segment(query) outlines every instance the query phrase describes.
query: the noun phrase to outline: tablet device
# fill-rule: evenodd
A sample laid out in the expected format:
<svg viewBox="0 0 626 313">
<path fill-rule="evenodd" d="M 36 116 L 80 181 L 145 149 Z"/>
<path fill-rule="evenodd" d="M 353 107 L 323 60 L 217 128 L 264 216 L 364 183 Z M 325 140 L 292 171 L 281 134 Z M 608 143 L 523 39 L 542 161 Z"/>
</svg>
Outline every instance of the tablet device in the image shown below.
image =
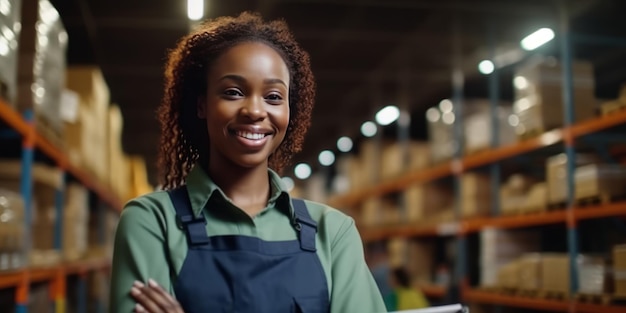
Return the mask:
<svg viewBox="0 0 626 313">
<path fill-rule="evenodd" d="M 454 305 L 449 305 L 432 307 L 420 309 L 408 310 L 389 312 L 390 313 L 469 313 L 468 308 L 463 306 L 460 304 L 452 304 Z"/>
</svg>

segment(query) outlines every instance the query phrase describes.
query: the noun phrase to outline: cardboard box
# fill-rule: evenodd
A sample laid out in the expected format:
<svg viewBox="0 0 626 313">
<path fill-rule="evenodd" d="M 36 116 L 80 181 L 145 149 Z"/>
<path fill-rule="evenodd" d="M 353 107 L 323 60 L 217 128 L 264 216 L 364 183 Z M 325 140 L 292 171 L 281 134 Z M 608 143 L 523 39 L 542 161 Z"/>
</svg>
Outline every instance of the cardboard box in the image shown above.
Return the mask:
<svg viewBox="0 0 626 313">
<path fill-rule="evenodd" d="M 548 188 L 548 204 L 554 204 L 565 203 L 567 199 L 567 193 L 568 193 L 566 181 L 567 177 L 567 168 L 568 160 L 566 154 L 561 154 L 548 158 L 546 162 L 546 176 Z M 584 154 L 580 153 L 575 155 L 576 163 L 576 167 L 590 164 L 598 162 L 599 158 L 592 154 Z"/>
<path fill-rule="evenodd" d="M 614 246 L 613 250 L 614 282 L 614 291 L 615 295 L 622 297 L 626 297 L 626 244 L 624 245 L 620 245 Z"/>
<path fill-rule="evenodd" d="M 577 168 L 575 171 L 575 199 L 579 200 L 584 199 L 597 198 L 604 202 L 608 202 L 612 199 L 626 194 L 626 167 L 618 164 L 589 164 Z"/>
<path fill-rule="evenodd" d="M 519 289 L 526 291 L 536 291 L 541 289 L 542 285 L 541 286 L 542 276 L 541 271 L 542 257 L 540 253 L 529 253 L 531 254 L 526 254 L 520 258 L 519 263 Z"/>
<path fill-rule="evenodd" d="M 545 59 L 532 59 L 520 65 L 514 75 L 514 99 L 513 110 L 518 118 L 516 130 L 518 136 L 529 137 L 564 125 L 563 118 L 562 77 L 562 70 L 560 64 L 554 59 L 549 58 Z M 595 85 L 593 67 L 590 62 L 576 61 L 572 65 L 573 75 L 573 95 L 575 116 L 576 122 L 588 119 L 594 116 L 597 103 L 594 95 Z"/>
<path fill-rule="evenodd" d="M 464 121 L 464 134 L 465 154 L 470 154 L 490 148 L 493 137 L 495 132 L 492 126 L 492 113 L 490 109 L 489 101 L 486 99 L 484 104 L 480 106 L 480 109 L 466 117 Z M 498 127 L 498 146 L 508 145 L 514 143 L 517 139 L 515 129 L 510 123 L 509 118 L 513 113 L 512 106 L 508 104 L 498 106 L 496 111 Z"/>
<path fill-rule="evenodd" d="M 384 180 L 396 177 L 409 171 L 426 168 L 430 162 L 429 145 L 425 143 L 411 141 L 406 143 L 406 147 L 404 147 L 398 143 L 390 143 L 384 144 L 381 157 L 380 179 Z"/>
<path fill-rule="evenodd" d="M 570 281 L 570 266 L 568 254 L 554 254 L 543 254 L 541 260 L 541 273 L 542 277 L 541 284 L 541 291 L 548 292 L 558 293 L 564 295 L 569 295 Z"/>
<path fill-rule="evenodd" d="M 539 212 L 547 210 L 548 200 L 548 186 L 546 182 L 538 182 L 540 183 L 533 184 L 529 191 L 524 204 L 523 203 L 522 212 L 528 213 L 533 212 Z"/>
</svg>

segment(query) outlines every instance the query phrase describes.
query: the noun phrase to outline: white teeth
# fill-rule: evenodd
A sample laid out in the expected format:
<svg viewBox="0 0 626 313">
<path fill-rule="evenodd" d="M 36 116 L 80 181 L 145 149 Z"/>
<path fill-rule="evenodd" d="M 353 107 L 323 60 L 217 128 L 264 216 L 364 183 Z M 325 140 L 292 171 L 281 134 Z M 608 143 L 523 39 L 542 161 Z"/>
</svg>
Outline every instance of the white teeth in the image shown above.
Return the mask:
<svg viewBox="0 0 626 313">
<path fill-rule="evenodd" d="M 239 131 L 236 134 L 241 137 L 251 140 L 258 140 L 263 138 L 267 135 L 259 133 L 255 133 Z"/>
</svg>

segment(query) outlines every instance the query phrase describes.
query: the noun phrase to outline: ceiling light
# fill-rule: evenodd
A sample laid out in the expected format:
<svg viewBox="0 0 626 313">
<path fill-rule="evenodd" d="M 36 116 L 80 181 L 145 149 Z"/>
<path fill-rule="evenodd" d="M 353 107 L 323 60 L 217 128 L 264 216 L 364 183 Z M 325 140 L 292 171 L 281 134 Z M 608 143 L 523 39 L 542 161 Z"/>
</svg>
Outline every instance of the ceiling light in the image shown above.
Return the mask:
<svg viewBox="0 0 626 313">
<path fill-rule="evenodd" d="M 335 160 L 335 156 L 333 152 L 329 150 L 323 150 L 319 155 L 318 159 L 321 165 L 325 166 L 329 166 L 333 164 Z"/>
<path fill-rule="evenodd" d="M 293 179 L 289 177 L 282 177 L 281 179 L 283 183 L 284 184 L 287 191 L 290 192 L 294 189 L 295 185 L 295 183 Z"/>
<path fill-rule="evenodd" d="M 377 132 L 377 127 L 375 123 L 370 121 L 366 121 L 368 122 L 363 123 L 361 127 L 361 133 L 366 137 L 373 137 Z"/>
<path fill-rule="evenodd" d="M 520 43 L 522 48 L 528 51 L 534 50 L 539 47 L 552 40 L 556 36 L 553 30 L 549 28 L 542 28 L 538 30 L 522 39 Z"/>
<path fill-rule="evenodd" d="M 439 104 L 439 109 L 444 113 L 452 112 L 453 110 L 453 105 L 452 101 L 448 99 L 443 99 Z"/>
<path fill-rule="evenodd" d="M 441 115 L 440 111 L 436 108 L 431 108 L 427 110 L 426 114 L 427 120 L 433 123 L 438 122 L 441 116 Z"/>
<path fill-rule="evenodd" d="M 493 62 L 489 60 L 484 60 L 479 63 L 478 68 L 481 73 L 487 75 L 493 73 L 495 67 Z"/>
<path fill-rule="evenodd" d="M 344 137 L 346 136 L 339 138 L 337 142 L 337 148 L 342 152 L 348 152 L 352 149 L 353 145 L 353 144 L 352 140 L 348 137 Z"/>
<path fill-rule="evenodd" d="M 311 174 L 311 167 L 307 164 L 305 163 L 301 163 L 295 166 L 294 172 L 296 177 L 303 180 L 309 178 Z"/>
<path fill-rule="evenodd" d="M 383 108 L 377 113 L 375 117 L 378 124 L 385 126 L 390 124 L 394 122 L 399 118 L 400 114 L 398 107 L 390 105 Z"/>
<path fill-rule="evenodd" d="M 451 125 L 454 123 L 455 119 L 455 114 L 451 112 L 447 112 L 442 115 L 442 121 L 447 125 Z"/>
<path fill-rule="evenodd" d="M 516 76 L 514 79 L 513 84 L 514 82 L 514 87 L 519 90 L 525 90 L 527 87 L 528 89 L 529 84 L 528 80 L 523 76 Z"/>
<path fill-rule="evenodd" d="M 202 19 L 204 15 L 204 0 L 187 0 L 187 10 L 188 18 L 191 20 L 196 21 Z"/>
</svg>

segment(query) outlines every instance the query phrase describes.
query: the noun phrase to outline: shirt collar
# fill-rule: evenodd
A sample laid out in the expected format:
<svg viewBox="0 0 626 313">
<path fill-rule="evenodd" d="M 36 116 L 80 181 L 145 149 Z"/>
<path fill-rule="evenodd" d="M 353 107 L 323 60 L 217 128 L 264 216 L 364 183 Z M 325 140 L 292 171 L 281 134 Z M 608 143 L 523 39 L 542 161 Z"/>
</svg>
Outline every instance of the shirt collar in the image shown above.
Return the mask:
<svg viewBox="0 0 626 313">
<path fill-rule="evenodd" d="M 195 216 L 199 216 L 211 198 L 215 197 L 229 202 L 228 198 L 221 189 L 210 177 L 201 166 L 197 165 L 190 171 L 186 179 L 186 183 L 193 212 Z M 291 217 L 294 213 L 291 198 L 280 176 L 272 170 L 268 168 L 268 173 L 270 181 L 270 197 L 268 203 L 268 208 L 277 208 Z"/>
</svg>

